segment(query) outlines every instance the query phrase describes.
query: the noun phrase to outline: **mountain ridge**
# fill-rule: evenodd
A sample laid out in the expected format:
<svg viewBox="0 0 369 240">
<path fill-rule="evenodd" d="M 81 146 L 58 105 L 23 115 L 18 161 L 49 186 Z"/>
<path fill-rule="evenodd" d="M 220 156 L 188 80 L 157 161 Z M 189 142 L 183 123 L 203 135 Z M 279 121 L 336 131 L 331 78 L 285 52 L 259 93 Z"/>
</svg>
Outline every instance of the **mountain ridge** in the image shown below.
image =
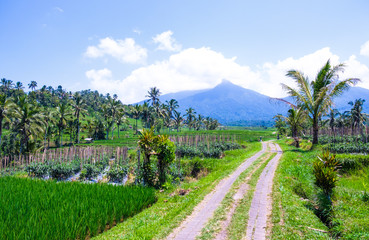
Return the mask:
<svg viewBox="0 0 369 240">
<path fill-rule="evenodd" d="M 288 105 L 268 96 L 262 94 L 255 91 L 238 86 L 227 80 L 223 80 L 222 82 L 213 88 L 200 90 L 181 91 L 176 93 L 171 93 L 160 96 L 160 100 L 164 102 L 174 98 L 178 101 L 179 107 L 178 111 L 184 114 L 186 109 L 192 107 L 199 114 L 217 119 L 222 125 L 271 125 L 273 122 L 273 117 L 278 114 L 286 114 L 289 107 Z M 341 112 L 346 111 L 350 109 L 349 101 L 353 101 L 360 98 L 367 100 L 368 102 L 369 90 L 364 88 L 357 87 L 353 87 L 334 100 L 337 109 Z M 368 112 L 369 108 L 368 106 L 369 102 L 364 103 L 364 112 Z M 292 99 L 288 97 L 286 99 Z"/>
</svg>

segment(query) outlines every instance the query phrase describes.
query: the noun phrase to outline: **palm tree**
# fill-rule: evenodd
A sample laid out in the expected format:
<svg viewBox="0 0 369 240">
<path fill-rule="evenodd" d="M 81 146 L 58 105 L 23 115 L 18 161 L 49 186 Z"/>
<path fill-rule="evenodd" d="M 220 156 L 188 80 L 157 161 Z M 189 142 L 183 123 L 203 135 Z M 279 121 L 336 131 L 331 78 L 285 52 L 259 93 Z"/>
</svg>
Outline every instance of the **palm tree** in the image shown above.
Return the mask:
<svg viewBox="0 0 369 240">
<path fill-rule="evenodd" d="M 196 116 L 195 114 L 196 114 L 195 110 L 191 107 L 187 109 L 186 108 L 186 112 L 185 116 L 187 116 L 187 122 L 189 129 L 190 130 L 191 130 L 194 120 Z"/>
<path fill-rule="evenodd" d="M 144 96 L 149 98 L 149 100 L 147 101 L 151 102 L 151 103 L 154 108 L 157 108 L 158 107 L 160 102 L 159 98 L 161 94 L 160 90 L 158 88 L 154 87 L 152 88 L 150 88 L 149 92 L 148 90 L 148 95 Z"/>
<path fill-rule="evenodd" d="M 328 124 L 333 135 L 334 138 L 335 136 L 335 126 L 337 125 L 337 121 L 336 118 L 341 115 L 340 114 L 338 110 L 336 109 L 332 109 L 328 115 L 325 115 L 329 118 L 324 122 L 327 124 Z"/>
<path fill-rule="evenodd" d="M 11 105 L 12 101 L 9 99 L 7 99 L 6 95 L 2 93 L 0 95 L 0 145 L 1 143 L 2 131 L 3 125 L 3 121 L 8 119 L 8 115 L 9 105 Z"/>
<path fill-rule="evenodd" d="M 80 116 L 81 114 L 84 118 L 87 113 L 87 109 L 86 111 L 87 106 L 80 94 L 81 93 L 76 92 L 74 95 L 74 100 L 72 104 L 72 108 L 74 109 L 74 116 L 76 117 L 77 131 L 77 141 L 75 142 L 79 143 L 80 139 Z"/>
<path fill-rule="evenodd" d="M 120 126 L 123 124 L 127 124 L 128 120 L 125 116 L 125 112 L 123 108 L 121 108 L 116 114 L 116 122 L 118 129 L 118 138 L 119 140 Z"/>
<path fill-rule="evenodd" d="M 182 117 L 180 112 L 178 112 L 175 110 L 174 109 L 174 114 L 173 118 L 175 127 L 176 127 L 177 131 L 178 132 L 183 121 L 183 117 Z"/>
<path fill-rule="evenodd" d="M 106 131 L 106 140 L 110 139 L 108 138 L 111 125 L 111 118 L 112 120 L 111 115 L 111 109 L 105 104 L 104 103 L 101 107 L 101 111 L 102 115 L 103 116 L 105 121 L 104 122 L 105 127 Z"/>
<path fill-rule="evenodd" d="M 169 113 L 170 113 L 170 118 L 174 117 L 173 116 L 173 111 L 177 109 L 179 107 L 178 102 L 178 101 L 174 99 L 170 99 L 172 100 L 166 101 L 166 105 Z"/>
<path fill-rule="evenodd" d="M 131 114 L 132 116 L 135 120 L 135 134 L 139 133 L 138 132 L 138 120 L 140 117 L 142 113 L 142 109 L 141 105 L 137 104 L 131 107 Z"/>
<path fill-rule="evenodd" d="M 196 127 L 195 127 L 197 131 L 200 130 L 203 124 L 204 118 L 200 113 L 197 118 L 195 123 Z"/>
<path fill-rule="evenodd" d="M 363 132 L 363 128 L 365 128 L 365 123 L 367 119 L 368 115 L 362 112 L 363 108 L 363 103 L 364 105 L 365 100 L 360 98 L 361 99 L 356 99 L 355 102 L 350 101 L 348 104 L 352 106 L 352 108 L 349 112 L 349 116 L 351 124 L 352 130 L 352 135 L 354 135 L 356 129 L 359 129 L 362 136 L 364 136 Z"/>
<path fill-rule="evenodd" d="M 35 81 L 31 81 L 30 85 L 29 83 L 28 85 L 29 89 L 31 89 L 33 92 L 37 86 L 37 82 Z"/>
<path fill-rule="evenodd" d="M 17 83 L 16 81 L 15 88 L 18 92 L 19 91 L 23 89 L 24 88 L 22 83 L 18 81 Z"/>
<path fill-rule="evenodd" d="M 318 122 L 320 117 L 328 111 L 332 105 L 332 102 L 334 98 L 340 95 L 352 85 L 361 80 L 355 78 L 351 78 L 340 81 L 338 79 L 338 73 L 343 71 L 344 67 L 344 64 L 340 64 L 336 66 L 331 66 L 329 59 L 318 73 L 315 80 L 310 82 L 302 73 L 296 70 L 291 70 L 285 75 L 294 79 L 298 86 L 297 90 L 285 84 L 281 84 L 283 88 L 293 99 L 300 106 L 309 113 L 309 117 L 312 123 L 313 129 L 313 144 L 318 144 L 318 139 L 319 127 Z M 292 106 L 296 108 L 295 104 L 282 99 L 278 99 Z"/>
<path fill-rule="evenodd" d="M 113 138 L 114 128 L 114 124 L 117 111 L 120 109 L 121 105 L 120 101 L 113 97 L 112 99 L 109 95 L 108 98 L 108 105 L 110 110 L 111 116 L 110 129 L 111 127 L 112 133 L 112 140 Z"/>
<path fill-rule="evenodd" d="M 52 127 L 55 122 L 55 117 L 54 119 L 55 113 L 55 111 L 49 111 L 51 110 L 45 107 L 45 108 L 43 111 L 44 120 L 46 124 L 45 130 L 44 141 L 44 149 L 46 149 L 46 142 L 47 140 L 48 144 L 47 148 L 49 148 L 49 141 L 51 130 L 52 132 Z"/>
<path fill-rule="evenodd" d="M 71 116 L 72 115 L 71 110 L 69 104 L 67 100 L 62 100 L 58 105 L 54 114 L 55 114 L 55 118 L 57 119 L 57 125 L 59 132 L 59 147 L 62 146 L 63 132 L 64 129 L 66 128 L 67 122 Z"/>
<path fill-rule="evenodd" d="M 25 146 L 26 152 L 29 152 L 29 140 L 35 140 L 38 135 L 43 132 L 46 124 L 44 120 L 44 117 L 41 110 L 38 106 L 28 102 L 26 95 L 22 95 L 24 96 L 17 97 L 15 101 L 16 105 L 12 109 L 12 116 L 16 119 L 15 126 L 16 131 L 19 132 L 22 137 L 21 144 L 20 152 L 22 155 L 22 146 Z"/>
</svg>

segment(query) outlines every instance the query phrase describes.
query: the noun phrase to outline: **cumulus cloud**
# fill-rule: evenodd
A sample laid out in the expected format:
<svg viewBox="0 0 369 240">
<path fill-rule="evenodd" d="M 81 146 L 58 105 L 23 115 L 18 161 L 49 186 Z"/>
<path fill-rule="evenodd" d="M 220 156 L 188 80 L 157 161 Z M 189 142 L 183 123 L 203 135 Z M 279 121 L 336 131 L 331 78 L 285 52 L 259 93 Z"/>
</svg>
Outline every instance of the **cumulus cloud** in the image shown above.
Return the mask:
<svg viewBox="0 0 369 240">
<path fill-rule="evenodd" d="M 108 37 L 101 40 L 97 46 L 90 46 L 86 49 L 85 56 L 91 58 L 97 58 L 105 56 L 110 56 L 124 63 L 145 63 L 147 56 L 147 49 L 144 48 L 135 43 L 135 40 L 131 38 L 127 38 L 123 40 L 116 40 Z"/>
<path fill-rule="evenodd" d="M 295 69 L 304 72 L 310 79 L 314 79 L 317 73 L 329 58 L 334 65 L 342 62 L 346 62 L 346 71 L 342 74 L 341 78 L 354 77 L 360 77 L 363 81 L 360 86 L 369 88 L 369 70 L 367 66 L 359 62 L 354 55 L 345 61 L 341 61 L 338 56 L 332 53 L 329 48 L 324 48 L 312 53 L 299 58 L 288 58 L 275 63 L 269 62 L 262 65 L 254 69 L 238 64 L 235 57 L 231 58 L 227 58 L 222 54 L 209 48 L 204 47 L 196 49 L 194 48 L 185 49 L 178 53 L 173 54 L 166 60 L 136 69 L 128 76 L 123 79 L 115 79 L 108 69 L 86 71 L 86 75 L 91 81 L 91 89 L 96 89 L 105 93 L 117 94 L 124 103 L 133 103 L 143 100 L 150 87 L 156 86 L 164 93 L 176 92 L 183 90 L 191 90 L 211 88 L 220 83 L 222 79 L 226 79 L 245 88 L 251 89 L 272 97 L 281 97 L 286 96 L 280 85 L 282 82 L 289 85 L 294 86 L 293 80 L 285 76 L 286 72 L 291 69 Z"/>
<path fill-rule="evenodd" d="M 361 55 L 369 57 L 369 41 L 368 41 L 362 45 L 361 48 L 360 53 Z"/>
<path fill-rule="evenodd" d="M 170 30 L 157 35 L 154 37 L 153 38 L 154 43 L 160 44 L 159 45 L 156 49 L 168 51 L 172 51 L 177 52 L 175 51 L 180 51 L 182 47 L 180 44 L 178 44 L 176 40 L 172 37 L 173 33 L 174 32 L 170 31 Z"/>
</svg>

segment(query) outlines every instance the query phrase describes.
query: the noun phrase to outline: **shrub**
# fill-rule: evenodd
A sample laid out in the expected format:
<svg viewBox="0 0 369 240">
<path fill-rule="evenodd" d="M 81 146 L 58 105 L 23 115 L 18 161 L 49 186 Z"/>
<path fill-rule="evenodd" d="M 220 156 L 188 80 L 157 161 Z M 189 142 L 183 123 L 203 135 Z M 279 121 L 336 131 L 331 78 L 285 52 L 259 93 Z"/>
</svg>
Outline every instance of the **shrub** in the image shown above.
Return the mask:
<svg viewBox="0 0 369 240">
<path fill-rule="evenodd" d="M 39 162 L 40 163 L 35 162 L 30 164 L 25 168 L 26 172 L 28 172 L 29 176 L 41 178 L 45 177 L 48 173 L 49 169 L 49 167 L 47 164 Z"/>
<path fill-rule="evenodd" d="M 66 179 L 73 175 L 73 168 L 71 164 L 65 163 L 59 163 L 57 164 L 51 165 L 50 170 L 50 176 L 55 179 L 61 180 Z"/>
<path fill-rule="evenodd" d="M 341 155 L 336 155 L 336 158 L 339 162 L 342 170 L 345 171 L 353 170 L 361 168 L 364 166 L 369 166 L 369 155 L 363 155 L 343 154 L 339 154 Z"/>
<path fill-rule="evenodd" d="M 107 173 L 108 179 L 111 182 L 122 182 L 124 178 L 127 174 L 128 172 L 128 168 L 123 166 L 115 165 L 116 166 L 112 166 Z"/>
<path fill-rule="evenodd" d="M 80 179 L 86 179 L 90 180 L 98 176 L 100 172 L 100 169 L 96 166 L 92 164 L 85 164 L 83 167 L 83 168 L 80 175 Z"/>
</svg>

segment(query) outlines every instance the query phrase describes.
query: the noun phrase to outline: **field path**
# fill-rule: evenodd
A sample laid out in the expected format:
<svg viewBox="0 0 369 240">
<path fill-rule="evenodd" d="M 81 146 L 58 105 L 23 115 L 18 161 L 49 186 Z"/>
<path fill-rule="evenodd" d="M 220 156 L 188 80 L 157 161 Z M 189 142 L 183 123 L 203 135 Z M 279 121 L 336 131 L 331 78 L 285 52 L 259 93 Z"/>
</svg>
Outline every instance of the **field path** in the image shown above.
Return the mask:
<svg viewBox="0 0 369 240">
<path fill-rule="evenodd" d="M 266 152 L 267 147 L 267 143 L 263 142 L 262 145 L 262 150 L 257 153 L 243 162 L 230 176 L 220 181 L 213 191 L 207 195 L 205 197 L 195 208 L 191 215 L 186 218 L 184 222 L 177 228 L 173 230 L 173 232 L 166 238 L 169 240 L 173 239 L 178 240 L 193 240 L 200 234 L 202 229 L 208 221 L 213 215 L 214 212 L 218 207 L 230 189 L 232 185 L 236 180 L 242 172 L 243 172 L 256 160 L 264 153 Z"/>
<path fill-rule="evenodd" d="M 275 171 L 278 165 L 279 160 L 282 155 L 282 151 L 278 144 L 274 143 L 271 147 L 271 152 L 277 152 L 276 156 L 270 161 L 264 169 L 258 180 L 251 205 L 249 213 L 249 218 L 247 228 L 247 232 L 246 239 L 252 239 L 257 240 L 266 239 L 266 230 L 268 221 L 268 217 L 270 216 L 272 208 L 272 196 L 271 198 L 273 181 Z"/>
</svg>

